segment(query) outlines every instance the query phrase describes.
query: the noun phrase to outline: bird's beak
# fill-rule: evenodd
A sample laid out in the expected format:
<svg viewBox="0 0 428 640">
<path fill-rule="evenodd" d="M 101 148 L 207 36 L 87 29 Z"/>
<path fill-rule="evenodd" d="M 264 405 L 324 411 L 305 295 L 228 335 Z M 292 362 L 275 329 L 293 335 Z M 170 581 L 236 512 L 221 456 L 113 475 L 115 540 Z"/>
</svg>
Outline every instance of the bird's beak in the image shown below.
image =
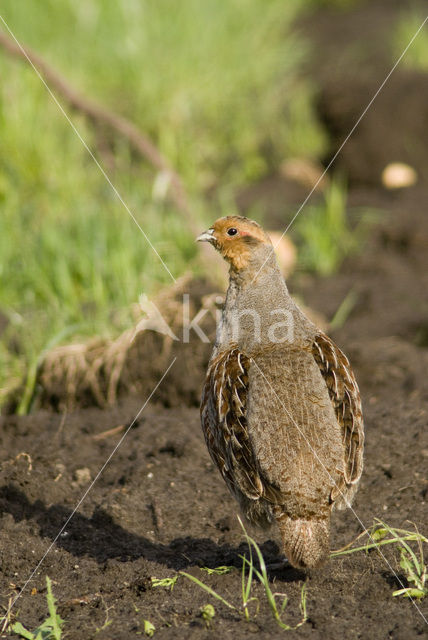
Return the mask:
<svg viewBox="0 0 428 640">
<path fill-rule="evenodd" d="M 212 242 L 214 238 L 213 235 L 214 231 L 215 230 L 211 228 L 206 231 L 205 231 L 200 235 L 196 238 L 196 242 Z"/>
</svg>

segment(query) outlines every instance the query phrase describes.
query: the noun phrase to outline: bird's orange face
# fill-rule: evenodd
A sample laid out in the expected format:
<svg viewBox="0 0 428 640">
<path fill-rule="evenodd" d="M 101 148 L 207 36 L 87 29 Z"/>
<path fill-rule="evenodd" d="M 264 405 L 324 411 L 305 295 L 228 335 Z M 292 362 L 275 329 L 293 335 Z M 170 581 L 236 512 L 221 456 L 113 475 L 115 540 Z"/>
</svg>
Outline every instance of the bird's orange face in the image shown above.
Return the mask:
<svg viewBox="0 0 428 640">
<path fill-rule="evenodd" d="M 271 245 L 270 239 L 260 226 L 255 222 L 244 217 L 236 216 L 228 216 L 219 219 L 206 231 L 197 238 L 197 241 L 203 241 L 210 242 L 220 253 L 235 269 L 239 270 L 244 268 L 248 265 L 252 250 L 258 245 L 263 244 Z"/>
</svg>

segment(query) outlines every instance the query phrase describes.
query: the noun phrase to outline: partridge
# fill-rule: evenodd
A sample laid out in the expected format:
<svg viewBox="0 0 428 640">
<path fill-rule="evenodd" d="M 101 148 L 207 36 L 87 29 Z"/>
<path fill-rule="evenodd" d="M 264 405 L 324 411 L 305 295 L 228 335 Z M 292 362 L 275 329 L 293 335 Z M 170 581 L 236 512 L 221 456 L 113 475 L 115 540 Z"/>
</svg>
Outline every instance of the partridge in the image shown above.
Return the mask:
<svg viewBox="0 0 428 640">
<path fill-rule="evenodd" d="M 201 424 L 209 452 L 246 519 L 264 528 L 276 521 L 280 533 L 284 552 L 291 564 L 298 568 L 320 567 L 329 557 L 330 518 L 332 509 L 349 507 L 362 474 L 364 433 L 359 390 L 347 357 L 330 339 L 307 318 L 292 299 L 279 269 L 270 239 L 257 223 L 241 216 L 230 216 L 219 219 L 196 240 L 210 242 L 230 265 L 229 285 L 213 352 L 209 363 L 201 401 Z"/>
</svg>

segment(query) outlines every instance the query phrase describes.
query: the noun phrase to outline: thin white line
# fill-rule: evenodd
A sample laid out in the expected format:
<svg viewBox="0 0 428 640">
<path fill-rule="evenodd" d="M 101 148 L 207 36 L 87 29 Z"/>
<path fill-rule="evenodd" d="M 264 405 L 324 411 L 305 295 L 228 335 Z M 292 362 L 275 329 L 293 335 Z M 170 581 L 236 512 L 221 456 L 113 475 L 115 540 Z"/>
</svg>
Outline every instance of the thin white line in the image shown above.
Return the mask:
<svg viewBox="0 0 428 640">
<path fill-rule="evenodd" d="M 298 430 L 300 434 L 305 440 L 312 452 L 326 472 L 335 487 L 341 494 L 343 498 L 345 498 L 344 494 L 338 486 L 312 446 L 297 424 L 293 417 L 280 399 L 272 385 L 254 359 L 255 358 L 250 358 L 260 372 L 281 405 Z M 400 579 L 379 547 L 375 547 L 395 577 L 402 588 L 406 588 Z M 353 514 L 367 534 L 373 543 L 375 543 L 375 541 L 353 508 L 352 505 L 347 502 L 348 505 Z M 427 625 L 428 625 L 428 621 L 412 597 L 408 596 Z"/>
<path fill-rule="evenodd" d="M 55 544 L 95 484 L 112 458 L 115 453 L 122 444 L 128 433 L 135 423 L 160 385 L 174 364 L 177 358 L 175 356 L 172 361 L 154 388 L 116 445 L 89 486 L 84 493 L 60 530 L 53 540 L 22 588 L 20 592 L 13 600 L 9 606 L 5 615 L 8 616 L 13 607 L 24 591 L 32 579 Z"/>
<path fill-rule="evenodd" d="M 56 97 L 31 59 L 6 22 L 0 13 L 0 19 L 39 78 L 65 118 L 100 171 L 112 189 L 114 193 L 119 200 L 143 235 L 145 239 L 158 258 L 173 281 L 176 282 L 176 280 L 160 255 L 139 223 L 108 176 L 106 172 L 97 159 L 70 118 Z"/>
<path fill-rule="evenodd" d="M 354 132 L 381 91 L 398 65 L 425 24 L 428 20 L 428 16 L 427 16 L 411 39 L 379 87 L 342 143 L 320 176 L 303 202 L 278 240 L 254 277 L 252 283 L 257 277 L 280 243 L 283 237 L 288 231 L 308 201 L 328 171 L 336 159 L 351 136 Z"/>
</svg>

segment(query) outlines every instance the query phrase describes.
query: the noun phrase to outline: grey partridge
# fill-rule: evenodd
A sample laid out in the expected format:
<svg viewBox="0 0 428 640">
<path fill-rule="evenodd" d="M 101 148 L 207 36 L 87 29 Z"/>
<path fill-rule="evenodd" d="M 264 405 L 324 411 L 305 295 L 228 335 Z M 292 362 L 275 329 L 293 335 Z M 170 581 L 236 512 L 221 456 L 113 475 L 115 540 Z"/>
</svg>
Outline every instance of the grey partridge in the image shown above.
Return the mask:
<svg viewBox="0 0 428 640">
<path fill-rule="evenodd" d="M 319 567 L 328 559 L 330 550 L 330 516 L 333 509 L 349 507 L 362 473 L 364 433 L 359 390 L 348 359 L 332 341 L 306 317 L 292 299 L 279 269 L 270 239 L 257 223 L 241 216 L 228 216 L 217 221 L 197 239 L 211 243 L 230 264 L 230 281 L 215 344 L 208 368 L 201 401 L 201 422 L 209 452 L 246 518 L 254 524 L 264 527 L 276 521 L 280 531 L 284 552 L 291 564 L 299 568 Z"/>
</svg>

